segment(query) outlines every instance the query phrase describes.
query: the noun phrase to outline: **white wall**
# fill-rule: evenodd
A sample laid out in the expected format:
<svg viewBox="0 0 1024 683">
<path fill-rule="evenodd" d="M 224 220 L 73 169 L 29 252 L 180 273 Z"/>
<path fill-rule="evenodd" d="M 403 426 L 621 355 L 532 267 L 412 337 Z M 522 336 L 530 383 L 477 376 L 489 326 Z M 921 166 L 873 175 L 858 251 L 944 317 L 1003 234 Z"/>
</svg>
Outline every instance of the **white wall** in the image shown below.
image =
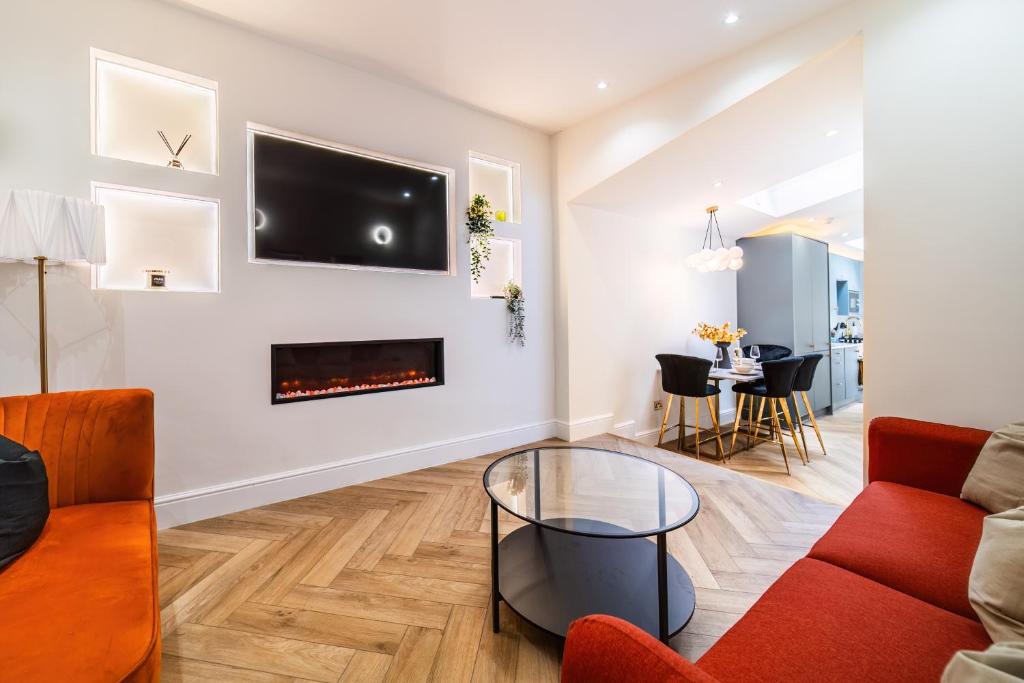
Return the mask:
<svg viewBox="0 0 1024 683">
<path fill-rule="evenodd" d="M 865 348 L 865 408 L 867 417 L 893 415 L 987 428 L 1024 418 L 1024 364 L 1019 344 L 1024 335 L 1024 125 L 1024 41 L 1019 28 L 1024 24 L 1024 4 L 1018 0 L 874 0 L 869 4 L 865 29 L 865 272 L 868 342 Z"/>
<path fill-rule="evenodd" d="M 660 420 L 652 401 L 661 397 L 655 372 L 657 351 L 711 356 L 714 348 L 689 336 L 697 321 L 736 321 L 735 273 L 699 274 L 684 268 L 681 261 L 699 246 L 702 231 L 684 232 L 678 226 L 610 213 L 579 205 L 579 196 L 639 160 L 816 57 L 849 40 L 861 27 L 860 3 L 855 1 L 731 56 L 683 76 L 648 93 L 558 134 L 555 138 L 558 236 L 558 304 L 556 324 L 557 408 L 561 435 L 574 440 L 614 428 L 620 435 L 648 437 Z M 732 394 L 723 393 L 723 419 L 731 419 Z"/>
<path fill-rule="evenodd" d="M 0 9 L 0 103 L 0 186 L 35 188 L 87 198 L 93 180 L 220 198 L 222 291 L 218 294 L 92 292 L 83 268 L 53 268 L 49 277 L 53 389 L 142 386 L 156 391 L 157 485 L 162 525 L 506 447 L 552 434 L 554 416 L 552 215 L 549 136 L 415 90 L 400 86 L 165 4 L 146 0 L 59 1 L 5 0 Z M 245 202 L 245 124 L 247 120 L 456 169 L 459 275 L 450 277 L 256 265 L 247 262 Z M 91 156 L 89 138 L 89 50 L 92 46 L 216 80 L 220 88 L 220 176 L 210 176 Z M 446 386 L 277 406 L 269 405 L 269 345 L 274 342 L 421 337 L 446 338 Z M 503 302 L 471 299 L 462 213 L 467 201 L 467 153 L 471 149 L 522 163 L 523 225 L 499 225 L 499 233 L 523 239 L 523 274 L 528 306 L 526 348 L 507 343 Z M 31 266 L 0 264 L 0 395 L 37 391 L 35 281 Z"/>
</svg>

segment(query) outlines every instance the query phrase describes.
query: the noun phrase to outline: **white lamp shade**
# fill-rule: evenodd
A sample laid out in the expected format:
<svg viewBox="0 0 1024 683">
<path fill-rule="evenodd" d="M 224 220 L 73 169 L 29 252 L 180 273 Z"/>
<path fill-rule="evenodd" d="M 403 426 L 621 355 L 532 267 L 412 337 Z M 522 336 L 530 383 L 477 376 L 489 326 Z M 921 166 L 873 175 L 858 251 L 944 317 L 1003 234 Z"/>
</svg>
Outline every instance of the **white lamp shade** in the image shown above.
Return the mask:
<svg viewBox="0 0 1024 683">
<path fill-rule="evenodd" d="M 39 255 L 57 263 L 80 262 L 101 264 L 106 262 L 104 214 L 103 208 L 83 199 L 30 190 L 0 190 L 0 260 L 32 262 Z"/>
</svg>

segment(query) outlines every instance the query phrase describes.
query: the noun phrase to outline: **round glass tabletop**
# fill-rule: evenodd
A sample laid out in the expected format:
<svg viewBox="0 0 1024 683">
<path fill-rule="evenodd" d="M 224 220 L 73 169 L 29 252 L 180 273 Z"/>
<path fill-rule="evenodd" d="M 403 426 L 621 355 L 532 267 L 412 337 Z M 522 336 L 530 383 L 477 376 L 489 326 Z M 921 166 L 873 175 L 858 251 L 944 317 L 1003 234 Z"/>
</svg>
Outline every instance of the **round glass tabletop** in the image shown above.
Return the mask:
<svg viewBox="0 0 1024 683">
<path fill-rule="evenodd" d="M 560 531 L 600 537 L 639 537 L 655 535 L 681 527 L 693 519 L 699 508 L 699 497 L 691 485 L 681 476 L 663 466 L 636 456 L 594 448 L 567 446 L 528 449 L 502 457 L 490 465 L 484 474 L 484 487 L 495 503 L 510 513 L 529 522 Z"/>
</svg>

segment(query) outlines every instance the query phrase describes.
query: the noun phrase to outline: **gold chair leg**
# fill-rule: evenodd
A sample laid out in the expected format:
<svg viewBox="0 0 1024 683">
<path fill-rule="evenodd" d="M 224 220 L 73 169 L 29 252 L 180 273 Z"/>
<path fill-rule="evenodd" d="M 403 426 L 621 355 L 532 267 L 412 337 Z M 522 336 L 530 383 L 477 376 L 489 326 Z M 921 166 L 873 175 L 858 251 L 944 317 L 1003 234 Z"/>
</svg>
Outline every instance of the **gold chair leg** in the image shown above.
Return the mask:
<svg viewBox="0 0 1024 683">
<path fill-rule="evenodd" d="M 809 463 L 809 451 L 807 445 L 803 421 L 803 417 L 800 412 L 800 403 L 797 398 L 795 391 L 791 396 L 793 401 L 793 409 L 795 412 L 793 416 L 794 419 L 799 431 L 804 453 Z"/>
<path fill-rule="evenodd" d="M 694 427 L 695 431 L 695 444 L 696 458 L 699 462 L 701 456 L 700 445 L 700 428 L 699 424 L 700 416 L 700 403 L 699 399 L 695 399 L 695 423 Z"/>
<path fill-rule="evenodd" d="M 778 409 L 775 403 L 775 399 L 769 399 L 769 408 L 771 412 L 771 418 L 774 429 L 778 436 L 778 443 L 781 449 L 786 469 L 787 475 L 791 474 L 786 449 L 782 435 L 778 417 Z"/>
<path fill-rule="evenodd" d="M 754 429 L 753 434 L 755 438 L 761 437 L 760 436 L 761 423 L 763 419 L 763 415 L 766 399 L 762 397 L 759 401 L 757 415 L 754 425 Z M 751 400 L 753 401 L 753 396 Z"/>
<path fill-rule="evenodd" d="M 824 455 L 826 455 L 824 442 L 809 400 L 807 396 L 806 392 L 800 392 L 801 396 L 810 418 L 811 423 L 816 434 Z"/>
<path fill-rule="evenodd" d="M 800 444 L 797 433 L 793 424 L 788 405 L 788 401 L 786 398 L 776 399 L 780 405 L 788 429 L 799 456 L 802 464 L 807 465 L 807 459 Z M 780 432 L 780 442 L 783 436 Z"/>
<path fill-rule="evenodd" d="M 729 453 L 730 459 L 735 450 L 735 448 L 743 406 L 746 398 L 746 394 L 738 393 L 738 403 L 731 442 Z M 748 448 L 749 446 L 749 423 L 748 425 Z M 753 397 L 751 397 L 751 405 L 753 402 Z"/>
<path fill-rule="evenodd" d="M 720 428 L 717 412 L 714 405 L 712 397 L 706 397 L 709 410 L 711 417 L 716 439 L 719 457 L 724 460 L 725 458 L 725 450 L 721 439 Z"/>
<path fill-rule="evenodd" d="M 747 449 L 749 450 L 752 446 L 752 440 L 754 425 L 754 410 L 755 398 L 752 394 L 749 401 L 747 425 Z"/>
<path fill-rule="evenodd" d="M 670 413 L 674 396 L 673 394 L 668 394 L 666 405 L 665 405 L 663 418 L 661 424 L 657 446 L 659 447 L 663 444 L 663 439 Z"/>
<path fill-rule="evenodd" d="M 677 452 L 682 453 L 684 449 L 685 433 L 685 397 L 680 396 L 679 411 L 679 426 L 677 446 Z"/>
</svg>

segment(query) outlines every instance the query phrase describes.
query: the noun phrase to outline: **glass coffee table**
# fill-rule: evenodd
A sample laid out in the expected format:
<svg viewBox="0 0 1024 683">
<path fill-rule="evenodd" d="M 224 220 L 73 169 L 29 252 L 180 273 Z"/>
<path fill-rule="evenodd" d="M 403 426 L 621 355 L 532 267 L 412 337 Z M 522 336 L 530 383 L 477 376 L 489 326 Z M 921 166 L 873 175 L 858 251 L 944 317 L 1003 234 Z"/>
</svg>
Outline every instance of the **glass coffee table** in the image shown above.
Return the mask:
<svg viewBox="0 0 1024 683">
<path fill-rule="evenodd" d="M 507 455 L 490 464 L 482 479 L 491 502 L 492 629 L 498 633 L 500 600 L 531 624 L 563 638 L 573 620 L 588 614 L 601 613 L 623 618 L 665 642 L 687 625 L 695 610 L 694 586 L 682 566 L 667 551 L 666 534 L 689 523 L 699 511 L 699 496 L 683 477 L 656 463 L 624 453 L 594 448 L 568 446 L 532 448 Z M 499 540 L 497 516 L 498 507 L 529 523 Z"/>
</svg>

